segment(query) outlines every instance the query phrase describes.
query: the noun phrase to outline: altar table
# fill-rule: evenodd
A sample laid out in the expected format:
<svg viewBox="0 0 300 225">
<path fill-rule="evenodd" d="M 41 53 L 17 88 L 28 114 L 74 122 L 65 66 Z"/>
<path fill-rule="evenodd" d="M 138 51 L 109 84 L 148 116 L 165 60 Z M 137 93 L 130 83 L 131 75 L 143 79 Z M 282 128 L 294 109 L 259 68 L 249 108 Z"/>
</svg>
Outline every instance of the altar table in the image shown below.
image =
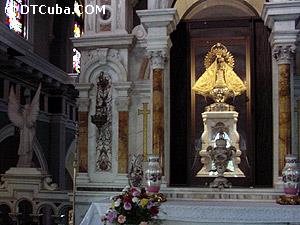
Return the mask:
<svg viewBox="0 0 300 225">
<path fill-rule="evenodd" d="M 296 225 L 300 225 L 300 206 L 287 206 L 279 205 L 272 201 L 267 202 L 249 201 L 242 201 L 238 200 L 234 201 L 206 201 L 174 200 L 170 200 L 160 206 L 160 210 L 165 213 L 159 213 L 159 218 L 163 221 L 163 225 L 222 225 L 226 224 L 245 225 L 258 225 L 286 225 L 291 224 Z M 100 218 L 112 204 L 106 200 L 98 203 L 92 203 L 87 212 L 80 225 L 102 225 Z"/>
</svg>

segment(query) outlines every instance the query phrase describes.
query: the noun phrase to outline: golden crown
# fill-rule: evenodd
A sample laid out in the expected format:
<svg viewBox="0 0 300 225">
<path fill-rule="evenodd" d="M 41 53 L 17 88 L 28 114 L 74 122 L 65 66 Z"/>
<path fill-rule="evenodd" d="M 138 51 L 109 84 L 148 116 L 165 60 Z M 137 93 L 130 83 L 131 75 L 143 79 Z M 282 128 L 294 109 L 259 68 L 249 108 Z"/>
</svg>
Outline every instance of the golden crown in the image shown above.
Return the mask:
<svg viewBox="0 0 300 225">
<path fill-rule="evenodd" d="M 234 58 L 232 55 L 223 44 L 219 43 L 218 43 L 214 45 L 213 45 L 210 50 L 205 57 L 204 61 L 204 65 L 206 69 L 210 67 L 210 66 L 215 60 L 217 58 L 223 57 L 226 63 L 232 68 L 234 67 Z"/>
</svg>

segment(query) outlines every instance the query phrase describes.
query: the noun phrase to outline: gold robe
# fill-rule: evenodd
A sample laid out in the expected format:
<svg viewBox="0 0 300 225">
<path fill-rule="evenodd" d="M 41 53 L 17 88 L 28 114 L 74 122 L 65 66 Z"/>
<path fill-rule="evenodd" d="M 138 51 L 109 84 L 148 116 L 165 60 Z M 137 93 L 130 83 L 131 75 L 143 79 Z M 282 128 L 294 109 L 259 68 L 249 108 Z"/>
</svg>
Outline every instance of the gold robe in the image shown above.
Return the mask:
<svg viewBox="0 0 300 225">
<path fill-rule="evenodd" d="M 224 69 L 223 67 L 224 73 L 223 71 L 219 71 L 218 66 L 217 57 L 214 62 L 207 68 L 205 72 L 201 75 L 192 88 L 192 90 L 196 92 L 198 94 L 205 96 L 209 96 L 211 92 L 214 88 L 217 88 L 217 83 L 224 83 L 221 81 L 217 81 L 217 73 L 223 73 L 224 75 L 225 86 L 229 89 L 228 90 L 233 92 L 235 96 L 239 95 L 244 91 L 246 90 L 246 86 L 243 82 L 228 64 L 224 62 Z"/>
</svg>

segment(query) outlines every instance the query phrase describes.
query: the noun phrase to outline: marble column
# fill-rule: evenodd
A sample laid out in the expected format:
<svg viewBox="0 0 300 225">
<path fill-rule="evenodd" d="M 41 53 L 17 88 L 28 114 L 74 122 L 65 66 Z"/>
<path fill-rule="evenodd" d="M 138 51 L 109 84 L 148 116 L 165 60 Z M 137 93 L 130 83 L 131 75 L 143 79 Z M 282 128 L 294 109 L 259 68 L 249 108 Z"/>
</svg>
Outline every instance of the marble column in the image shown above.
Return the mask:
<svg viewBox="0 0 300 225">
<path fill-rule="evenodd" d="M 284 158 L 287 153 L 295 153 L 295 142 L 291 141 L 296 137 L 296 132 L 293 125 L 294 115 L 291 110 L 293 107 L 293 85 L 294 53 L 295 45 L 299 31 L 296 28 L 296 21 L 300 15 L 300 1 L 292 1 L 274 0 L 269 2 L 265 2 L 263 8 L 261 16 L 265 23 L 271 30 L 269 39 L 272 49 L 274 57 L 272 63 L 273 77 L 273 160 L 273 183 L 276 188 L 282 188 L 282 181 L 281 172 L 284 165 Z"/>
<path fill-rule="evenodd" d="M 153 82 L 152 86 L 153 96 L 153 105 L 152 109 L 153 119 L 153 131 L 152 129 L 153 137 L 153 143 L 152 141 L 153 149 L 153 153 L 160 156 L 160 160 L 164 163 L 164 89 L 163 85 L 164 77 L 163 79 L 164 73 L 163 69 L 154 69 L 153 72 Z M 163 163 L 162 164 L 163 167 Z"/>
<path fill-rule="evenodd" d="M 116 104 L 118 112 L 118 118 L 119 116 L 118 123 L 118 173 L 123 174 L 127 174 L 128 170 L 129 152 L 128 146 L 128 142 L 129 132 L 128 134 L 129 126 L 129 114 L 128 110 L 129 106 L 129 98 L 126 96 L 121 96 L 116 99 Z M 127 86 L 123 91 L 127 96 L 128 94 L 126 88 L 128 88 Z M 120 91 L 119 89 L 119 95 L 122 91 Z"/>
<path fill-rule="evenodd" d="M 164 139 L 165 130 L 164 125 L 164 71 L 165 65 L 167 61 L 167 55 L 166 51 L 162 50 L 152 50 L 147 52 L 149 57 L 152 70 L 152 154 L 160 156 L 160 165 L 164 174 L 164 160 L 165 156 L 164 149 L 165 146 Z"/>
<path fill-rule="evenodd" d="M 291 123 L 291 64 L 293 57 L 293 55 L 295 48 L 293 45 L 278 45 L 274 47 L 273 53 L 274 51 L 274 56 L 278 64 L 278 76 L 279 82 L 278 80 L 279 111 L 278 116 L 279 114 L 279 156 L 278 154 L 279 162 L 279 173 L 280 175 L 285 163 L 285 156 L 292 153 L 291 133 L 292 128 Z"/>
<path fill-rule="evenodd" d="M 167 8 L 163 9 L 159 9 L 143 10 L 137 11 L 143 25 L 147 30 L 147 51 L 150 62 L 152 73 L 152 116 L 151 114 L 152 122 L 152 153 L 160 156 L 160 162 L 164 176 L 168 176 L 168 172 L 165 171 L 165 166 L 166 162 L 165 157 L 169 151 L 169 137 L 167 137 L 169 125 L 165 122 L 168 115 L 164 114 L 169 112 L 169 103 L 164 101 L 166 100 L 166 93 L 169 86 L 168 77 L 168 58 L 171 45 L 170 34 L 176 27 L 179 20 L 176 9 Z"/>
<path fill-rule="evenodd" d="M 76 100 L 79 108 L 78 111 L 79 134 L 79 145 L 77 151 L 78 151 L 79 167 L 79 172 L 88 172 L 88 124 L 89 118 L 88 120 L 89 112 L 89 106 L 90 100 L 87 98 L 80 98 Z"/>
<path fill-rule="evenodd" d="M 120 112 L 119 113 L 119 142 L 118 149 L 119 147 L 118 154 L 118 172 L 121 173 L 127 173 L 128 165 L 128 115 L 129 117 L 128 111 L 122 111 Z"/>
</svg>

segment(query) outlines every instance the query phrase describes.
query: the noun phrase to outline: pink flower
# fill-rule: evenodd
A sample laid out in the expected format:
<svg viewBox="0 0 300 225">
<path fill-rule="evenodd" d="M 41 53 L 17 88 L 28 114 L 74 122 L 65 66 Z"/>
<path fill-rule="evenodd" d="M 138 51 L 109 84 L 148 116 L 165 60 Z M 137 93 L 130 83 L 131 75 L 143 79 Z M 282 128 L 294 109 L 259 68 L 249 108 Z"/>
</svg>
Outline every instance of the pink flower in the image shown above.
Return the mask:
<svg viewBox="0 0 300 225">
<path fill-rule="evenodd" d="M 134 192 L 138 190 L 134 187 L 131 187 L 131 192 Z"/>
<path fill-rule="evenodd" d="M 135 197 L 139 196 L 140 195 L 140 191 L 136 188 L 133 187 L 131 190 L 132 195 Z"/>
<path fill-rule="evenodd" d="M 124 209 L 128 211 L 132 209 L 132 205 L 128 202 L 125 202 L 124 207 Z"/>
<path fill-rule="evenodd" d="M 143 221 L 138 225 L 148 225 L 148 223 Z"/>
<path fill-rule="evenodd" d="M 140 194 L 140 192 L 136 190 L 132 192 L 132 194 L 134 197 L 138 197 Z"/>
<path fill-rule="evenodd" d="M 122 224 L 126 221 L 126 217 L 122 215 L 119 215 L 118 218 L 118 223 Z"/>
<path fill-rule="evenodd" d="M 115 210 L 113 211 L 110 210 L 107 214 L 107 219 L 111 224 L 117 217 L 117 212 Z"/>
</svg>

